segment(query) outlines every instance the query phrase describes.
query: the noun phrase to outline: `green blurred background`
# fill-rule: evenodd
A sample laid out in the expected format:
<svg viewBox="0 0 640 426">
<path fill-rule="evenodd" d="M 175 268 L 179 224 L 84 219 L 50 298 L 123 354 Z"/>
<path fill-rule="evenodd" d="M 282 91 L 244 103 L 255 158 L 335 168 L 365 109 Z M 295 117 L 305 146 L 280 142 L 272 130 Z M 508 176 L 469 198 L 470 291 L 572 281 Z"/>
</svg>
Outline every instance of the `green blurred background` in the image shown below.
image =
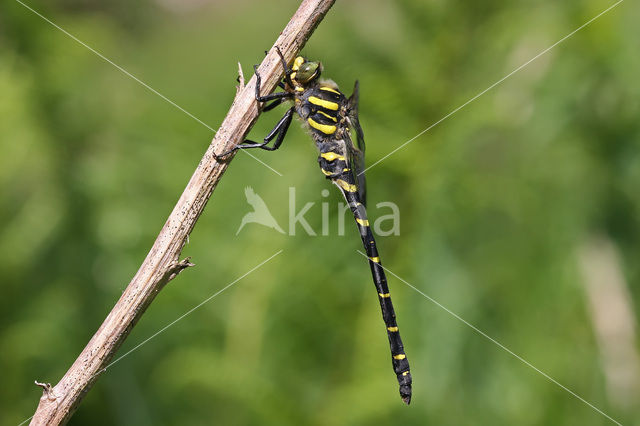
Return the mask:
<svg viewBox="0 0 640 426">
<path fill-rule="evenodd" d="M 117 425 L 462 425 L 604 425 L 612 422 L 392 276 L 390 286 L 414 379 L 414 397 L 410 408 L 400 402 L 378 303 L 355 226 L 349 221 L 345 236 L 336 235 L 338 193 L 318 171 L 314 146 L 300 126 L 294 125 L 280 152 L 251 152 L 285 176 L 281 177 L 244 154 L 236 156 L 182 252 L 197 264 L 163 289 L 118 353 L 118 357 L 282 248 L 284 252 L 108 369 L 87 396 L 69 424 Z M 640 308 L 640 41 L 638 4 L 628 0 L 367 172 L 371 218 L 389 211 L 374 208 L 381 201 L 395 202 L 401 211 L 400 236 L 378 237 L 383 263 L 393 272 L 623 424 L 640 424 L 637 312 Z M 211 131 L 138 84 L 15 1 L 7 0 L 0 7 L 0 283 L 1 424 L 17 424 L 32 415 L 42 392 L 32 381 L 58 382 L 100 324 L 138 268 L 213 136 Z M 398 1 L 338 1 L 302 51 L 323 61 L 325 72 L 349 94 L 355 78 L 361 81 L 361 120 L 367 140 L 367 162 L 372 164 L 614 3 L 607 1 Z M 238 60 L 249 75 L 296 9 L 298 1 L 60 0 L 29 0 L 29 5 L 216 129 L 234 98 Z M 330 204 L 330 235 L 310 237 L 299 226 L 294 237 L 252 223 L 235 235 L 248 206 L 243 192 L 249 185 L 262 197 L 281 226 L 287 229 L 289 187 L 295 187 L 297 206 L 316 201 L 305 218 L 319 234 L 322 226 L 321 201 Z M 285 111 L 263 115 L 250 135 L 259 140 Z"/>
</svg>

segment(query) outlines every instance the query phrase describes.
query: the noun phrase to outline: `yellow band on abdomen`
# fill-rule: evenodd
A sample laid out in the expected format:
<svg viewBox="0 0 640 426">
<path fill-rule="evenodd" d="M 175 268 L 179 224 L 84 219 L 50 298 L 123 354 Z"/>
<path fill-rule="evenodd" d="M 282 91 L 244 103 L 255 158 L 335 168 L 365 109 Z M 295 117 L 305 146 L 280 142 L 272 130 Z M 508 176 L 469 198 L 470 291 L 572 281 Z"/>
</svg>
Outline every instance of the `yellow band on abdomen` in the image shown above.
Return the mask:
<svg viewBox="0 0 640 426">
<path fill-rule="evenodd" d="M 325 159 L 329 161 L 333 161 L 337 159 L 342 161 L 346 161 L 345 157 L 339 154 L 330 151 L 330 152 L 321 153 L 320 156 Z"/>
<path fill-rule="evenodd" d="M 333 174 L 333 173 L 321 168 L 322 173 L 327 176 L 332 176 Z"/>
<path fill-rule="evenodd" d="M 355 192 L 358 190 L 357 189 L 356 185 L 350 184 L 341 179 L 336 179 L 334 182 L 340 186 L 343 189 L 348 192 Z"/>
<path fill-rule="evenodd" d="M 362 220 L 364 219 L 355 218 L 356 222 L 362 226 L 369 226 L 369 221 L 367 220 Z"/>
</svg>

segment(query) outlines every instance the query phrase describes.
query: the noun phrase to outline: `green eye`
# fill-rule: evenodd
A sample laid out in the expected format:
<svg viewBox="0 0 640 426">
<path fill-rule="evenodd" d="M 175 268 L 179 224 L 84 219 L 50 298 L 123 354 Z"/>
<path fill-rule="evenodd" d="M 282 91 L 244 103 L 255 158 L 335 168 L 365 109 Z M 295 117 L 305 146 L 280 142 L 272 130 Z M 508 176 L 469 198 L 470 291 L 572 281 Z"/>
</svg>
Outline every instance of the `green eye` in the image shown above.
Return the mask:
<svg viewBox="0 0 640 426">
<path fill-rule="evenodd" d="M 319 62 L 313 62 L 305 62 L 301 65 L 296 73 L 296 80 L 302 83 L 306 83 L 310 81 L 319 75 L 320 67 Z"/>
</svg>

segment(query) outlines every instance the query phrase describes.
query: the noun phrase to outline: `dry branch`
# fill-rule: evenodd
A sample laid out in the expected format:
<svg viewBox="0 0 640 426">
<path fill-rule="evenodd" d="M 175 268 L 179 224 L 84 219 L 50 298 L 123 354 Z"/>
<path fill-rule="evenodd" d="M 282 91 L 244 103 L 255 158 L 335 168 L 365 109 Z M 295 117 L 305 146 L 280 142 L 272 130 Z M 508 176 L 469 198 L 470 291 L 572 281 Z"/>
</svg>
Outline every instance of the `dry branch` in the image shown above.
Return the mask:
<svg viewBox="0 0 640 426">
<path fill-rule="evenodd" d="M 259 115 L 258 105 L 255 99 L 255 75 L 245 87 L 239 87 L 231 108 L 140 268 L 108 316 L 59 383 L 53 387 L 42 384 L 44 391 L 32 420 L 31 425 L 57 425 L 68 421 L 84 396 L 90 389 L 149 305 L 164 286 L 184 269 L 192 265 L 187 260 L 177 261 L 192 229 L 233 156 L 219 163 L 214 153 L 226 152 L 244 139 Z M 298 53 L 335 0 L 304 0 L 275 43 L 289 62 Z M 262 83 L 263 94 L 271 92 L 284 74 L 276 51 L 272 47 L 259 67 Z"/>
</svg>

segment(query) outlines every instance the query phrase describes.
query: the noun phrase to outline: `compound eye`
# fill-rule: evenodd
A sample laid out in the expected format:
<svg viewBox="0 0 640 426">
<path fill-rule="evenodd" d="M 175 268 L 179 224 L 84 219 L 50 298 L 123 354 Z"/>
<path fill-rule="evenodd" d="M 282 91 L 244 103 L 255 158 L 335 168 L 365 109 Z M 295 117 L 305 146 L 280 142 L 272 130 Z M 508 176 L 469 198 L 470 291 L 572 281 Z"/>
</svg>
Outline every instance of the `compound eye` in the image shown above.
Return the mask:
<svg viewBox="0 0 640 426">
<path fill-rule="evenodd" d="M 319 62 L 306 62 L 301 64 L 296 74 L 296 80 L 302 83 L 306 83 L 310 81 L 319 75 Z"/>
</svg>

